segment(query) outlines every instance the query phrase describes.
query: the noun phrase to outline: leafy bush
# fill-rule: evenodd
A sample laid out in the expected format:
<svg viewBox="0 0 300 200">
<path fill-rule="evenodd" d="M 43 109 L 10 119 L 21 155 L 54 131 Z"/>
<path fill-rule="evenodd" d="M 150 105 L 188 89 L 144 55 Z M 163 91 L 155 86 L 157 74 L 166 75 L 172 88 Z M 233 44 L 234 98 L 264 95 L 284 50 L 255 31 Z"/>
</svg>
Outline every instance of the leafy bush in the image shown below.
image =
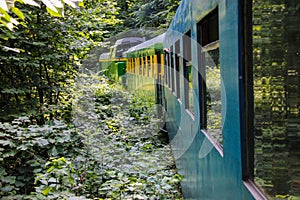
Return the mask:
<svg viewBox="0 0 300 200">
<path fill-rule="evenodd" d="M 82 123 L 78 127 L 59 121 L 51 121 L 42 126 L 38 126 L 27 117 L 19 118 L 10 123 L 0 123 L 0 199 L 93 199 L 97 198 L 110 199 L 182 199 L 179 182 L 181 178 L 176 173 L 170 147 L 162 139 L 162 133 L 157 131 L 157 127 L 151 108 L 152 102 L 131 94 L 114 85 L 110 85 L 105 81 L 96 77 L 93 81 L 85 77 L 78 86 L 78 102 L 74 105 L 79 105 Z M 138 113 L 137 118 L 132 117 L 132 107 Z M 95 118 L 96 124 L 92 122 Z"/>
<path fill-rule="evenodd" d="M 47 199 L 57 198 L 61 195 L 65 196 L 94 193 L 94 189 L 90 186 L 96 186 L 93 169 L 101 164 L 88 156 L 87 150 L 75 128 L 68 125 L 60 121 L 54 121 L 50 124 L 42 126 L 33 125 L 28 118 L 24 117 L 15 120 L 11 123 L 0 123 L 0 176 L 1 180 L 0 185 L 1 189 L 0 194 L 1 197 L 19 194 L 27 195 L 31 194 L 30 198 L 41 198 L 47 196 Z"/>
</svg>

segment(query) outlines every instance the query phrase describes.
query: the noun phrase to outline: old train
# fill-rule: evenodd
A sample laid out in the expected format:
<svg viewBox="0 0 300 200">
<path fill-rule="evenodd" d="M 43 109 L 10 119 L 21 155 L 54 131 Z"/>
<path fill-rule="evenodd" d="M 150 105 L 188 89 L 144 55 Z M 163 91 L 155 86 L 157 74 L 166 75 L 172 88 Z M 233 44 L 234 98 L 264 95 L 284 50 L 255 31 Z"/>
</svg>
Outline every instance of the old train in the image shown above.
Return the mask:
<svg viewBox="0 0 300 200">
<path fill-rule="evenodd" d="M 270 0 L 266 1 L 228 0 L 183 0 L 180 5 L 169 28 L 165 33 L 130 48 L 122 53 L 126 63 L 126 71 L 121 81 L 129 90 L 146 89 L 151 91 L 158 107 L 158 115 L 164 117 L 178 172 L 182 175 L 182 189 L 186 199 L 300 199 L 300 60 L 300 19 L 300 1 L 280 1 Z"/>
</svg>

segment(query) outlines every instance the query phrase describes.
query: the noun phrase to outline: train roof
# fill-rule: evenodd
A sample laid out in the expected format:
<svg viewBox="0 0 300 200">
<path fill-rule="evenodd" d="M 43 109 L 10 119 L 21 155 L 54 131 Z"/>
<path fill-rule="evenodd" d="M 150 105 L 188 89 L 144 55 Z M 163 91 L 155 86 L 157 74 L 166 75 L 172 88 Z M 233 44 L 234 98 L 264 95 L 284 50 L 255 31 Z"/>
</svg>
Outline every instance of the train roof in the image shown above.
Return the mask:
<svg viewBox="0 0 300 200">
<path fill-rule="evenodd" d="M 162 34 L 157 36 L 140 44 L 133 47 L 132 47 L 122 54 L 125 54 L 127 58 L 128 57 L 140 57 L 145 56 L 154 55 L 158 52 L 156 51 L 163 51 L 163 42 L 165 35 L 165 33 Z"/>
<path fill-rule="evenodd" d="M 215 8 L 217 7 L 220 1 L 221 0 L 211 0 L 207 1 L 199 0 L 183 0 L 185 1 L 181 1 L 181 3 L 178 8 L 174 17 L 166 33 L 166 36 L 164 40 L 164 46 L 165 48 L 169 48 L 173 43 L 179 39 L 189 30 L 194 29 L 193 24 L 195 24 L 198 22 Z"/>
<path fill-rule="evenodd" d="M 114 46 L 117 46 L 123 44 L 127 44 L 140 42 L 140 43 L 145 41 L 145 38 L 139 37 L 126 37 L 128 38 L 123 38 L 116 41 Z"/>
<path fill-rule="evenodd" d="M 105 53 L 100 54 L 100 58 L 98 59 L 108 59 L 110 57 L 110 53 L 109 52 L 105 52 Z"/>
</svg>

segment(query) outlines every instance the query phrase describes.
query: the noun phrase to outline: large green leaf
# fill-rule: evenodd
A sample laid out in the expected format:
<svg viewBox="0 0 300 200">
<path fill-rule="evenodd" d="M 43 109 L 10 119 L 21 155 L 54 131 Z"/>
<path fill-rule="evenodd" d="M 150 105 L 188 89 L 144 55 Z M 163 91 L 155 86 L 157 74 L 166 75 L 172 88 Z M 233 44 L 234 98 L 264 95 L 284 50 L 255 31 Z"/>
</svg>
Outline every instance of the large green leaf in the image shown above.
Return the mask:
<svg viewBox="0 0 300 200">
<path fill-rule="evenodd" d="M 16 176 L 4 176 L 6 177 L 1 177 L 1 181 L 6 183 L 13 184 L 14 184 L 16 180 Z"/>
<path fill-rule="evenodd" d="M 16 145 L 10 140 L 0 140 L 0 145 L 5 146 L 15 147 Z"/>
<path fill-rule="evenodd" d="M 12 149 L 14 150 L 10 150 L 2 154 L 3 159 L 4 158 L 11 157 L 15 156 L 18 152 L 19 151 Z"/>
<path fill-rule="evenodd" d="M 51 190 L 51 188 L 50 187 L 46 187 L 43 191 L 42 189 L 42 194 L 46 196 L 47 194 L 48 196 L 48 194 Z"/>
</svg>

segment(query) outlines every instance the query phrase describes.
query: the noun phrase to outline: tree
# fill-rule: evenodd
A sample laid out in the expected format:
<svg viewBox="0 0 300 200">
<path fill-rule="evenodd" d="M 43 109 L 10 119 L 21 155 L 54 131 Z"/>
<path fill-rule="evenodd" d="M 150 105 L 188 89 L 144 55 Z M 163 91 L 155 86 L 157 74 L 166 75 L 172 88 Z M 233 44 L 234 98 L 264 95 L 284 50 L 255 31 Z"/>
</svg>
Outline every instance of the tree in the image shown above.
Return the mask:
<svg viewBox="0 0 300 200">
<path fill-rule="evenodd" d="M 11 13 L 13 13 L 20 19 L 24 21 L 25 17 L 23 13 L 19 8 L 15 6 L 16 2 L 20 2 L 20 3 L 38 7 L 41 7 L 41 3 L 45 5 L 47 10 L 51 15 L 60 17 L 64 15 L 64 4 L 66 4 L 74 8 L 75 8 L 79 5 L 82 5 L 82 0 L 42 0 L 37 2 L 33 0 L 0 0 L 0 23 L 8 28 L 9 30 L 13 30 L 14 26 L 19 24 L 19 23 L 16 19 L 11 16 Z"/>
<path fill-rule="evenodd" d="M 118 18 L 122 20 L 123 23 L 122 26 L 118 26 L 117 31 L 136 28 L 155 27 L 166 29 L 169 25 L 181 1 L 179 0 L 172 1 L 170 0 L 156 0 L 152 1 L 140 0 L 141 1 L 133 0 L 117 0 L 118 5 L 120 8 Z"/>
<path fill-rule="evenodd" d="M 31 116 L 41 124 L 45 123 L 45 119 L 51 119 L 54 117 L 61 117 L 62 114 L 70 113 L 71 105 L 71 100 L 70 87 L 73 83 L 77 70 L 80 65 L 80 59 L 84 59 L 90 49 L 100 44 L 103 34 L 102 27 L 106 25 L 112 25 L 118 22 L 114 15 L 116 11 L 114 4 L 106 1 L 93 1 L 87 1 L 85 8 L 67 9 L 65 11 L 69 17 L 67 18 L 53 18 L 44 10 L 37 7 L 29 8 L 26 6 L 20 5 L 22 11 L 29 20 L 25 20 L 22 26 L 17 26 L 13 32 L 5 28 L 0 29 L 0 33 L 3 37 L 0 40 L 0 46 L 2 46 L 0 60 L 0 118 L 3 120 L 9 120 L 23 113 Z"/>
</svg>

